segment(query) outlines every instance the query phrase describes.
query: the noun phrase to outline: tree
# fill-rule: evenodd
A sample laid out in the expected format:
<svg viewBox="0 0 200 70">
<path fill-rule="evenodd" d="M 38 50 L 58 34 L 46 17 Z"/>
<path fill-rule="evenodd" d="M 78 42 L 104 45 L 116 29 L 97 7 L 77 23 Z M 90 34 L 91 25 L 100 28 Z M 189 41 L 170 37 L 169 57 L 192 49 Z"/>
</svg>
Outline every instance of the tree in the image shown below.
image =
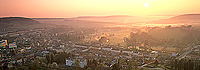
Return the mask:
<svg viewBox="0 0 200 70">
<path fill-rule="evenodd" d="M 128 68 L 129 70 L 133 69 L 134 63 L 131 61 L 129 61 L 128 64 Z"/>
<path fill-rule="evenodd" d="M 119 65 L 118 64 L 114 64 L 112 67 L 112 70 L 120 70 L 119 67 Z"/>
<path fill-rule="evenodd" d="M 46 55 L 47 63 L 50 63 L 51 59 L 49 55 Z"/>
<path fill-rule="evenodd" d="M 38 60 L 41 62 L 48 63 L 46 58 L 42 58 Z"/>
<path fill-rule="evenodd" d="M 51 63 L 52 64 L 54 60 L 54 54 L 52 53 L 48 53 L 50 54 L 46 55 L 47 63 Z"/>
<path fill-rule="evenodd" d="M 72 66 L 79 67 L 79 63 L 81 63 L 77 60 L 75 60 L 75 61 L 72 65 Z"/>
<path fill-rule="evenodd" d="M 52 64 L 54 60 L 54 54 L 52 53 L 50 53 L 51 63 Z"/>
<path fill-rule="evenodd" d="M 37 69 L 39 66 L 39 61 L 36 57 L 33 62 L 33 64 L 32 68 Z"/>
<path fill-rule="evenodd" d="M 158 61 L 156 60 L 155 59 L 154 66 L 155 68 L 158 64 Z"/>
<path fill-rule="evenodd" d="M 96 66 L 96 70 L 103 70 L 103 68 L 104 64 L 102 63 L 100 63 L 100 64 Z"/>
<path fill-rule="evenodd" d="M 99 43 L 100 42 L 104 44 L 108 42 L 109 41 L 107 37 L 101 37 L 101 39 L 99 39 Z"/>
<path fill-rule="evenodd" d="M 192 26 L 193 25 L 189 25 L 186 27 L 190 29 Z"/>
<path fill-rule="evenodd" d="M 136 70 L 138 66 L 137 61 L 138 60 L 134 60 L 133 65 L 134 65 L 134 69 Z"/>
<path fill-rule="evenodd" d="M 95 64 L 95 68 L 97 66 L 98 62 L 97 61 L 93 59 L 92 63 Z"/>
<path fill-rule="evenodd" d="M 199 70 L 200 65 L 200 61 L 199 60 L 187 59 L 182 59 L 180 60 L 176 59 L 172 59 L 170 62 L 171 68 L 177 70 Z"/>
<path fill-rule="evenodd" d="M 58 66 L 56 62 L 53 62 L 50 66 L 50 68 L 58 68 Z"/>
</svg>

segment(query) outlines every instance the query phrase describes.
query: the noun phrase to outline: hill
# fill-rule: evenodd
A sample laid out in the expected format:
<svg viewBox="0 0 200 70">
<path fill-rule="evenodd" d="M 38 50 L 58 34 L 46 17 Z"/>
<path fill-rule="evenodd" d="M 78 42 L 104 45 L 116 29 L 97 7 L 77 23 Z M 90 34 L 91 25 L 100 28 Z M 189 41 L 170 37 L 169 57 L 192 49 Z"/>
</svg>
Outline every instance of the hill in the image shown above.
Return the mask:
<svg viewBox="0 0 200 70">
<path fill-rule="evenodd" d="M 15 28 L 21 29 L 23 28 L 19 28 L 23 26 L 36 25 L 34 24 L 39 24 L 39 22 L 29 18 L 19 17 L 2 17 L 4 18 L 0 18 L 0 30 L 1 32 L 5 32 L 9 30 L 11 31 L 17 29 Z"/>
<path fill-rule="evenodd" d="M 134 16 L 124 15 L 112 15 L 110 16 L 84 16 L 74 17 L 77 18 L 112 18 L 123 17 L 127 18 L 125 17 L 132 17 Z"/>
<path fill-rule="evenodd" d="M 183 15 L 175 16 L 171 18 L 167 19 L 163 19 L 152 21 L 154 23 L 159 23 L 170 24 L 183 23 L 200 23 L 200 14 L 185 14 Z"/>
<path fill-rule="evenodd" d="M 24 25 L 35 24 L 40 23 L 38 21 L 34 21 L 33 19 L 21 17 L 2 17 L 4 18 L 0 18 L 0 24 L 5 25 L 13 25 L 11 24 L 20 25 Z"/>
<path fill-rule="evenodd" d="M 149 34 L 155 38 L 162 39 L 169 39 L 174 38 L 178 40 L 180 40 L 187 35 L 188 35 L 187 31 L 179 28 L 157 28 L 159 29 L 154 29 L 149 31 Z"/>
<path fill-rule="evenodd" d="M 141 23 L 148 22 L 153 20 L 157 20 L 160 16 L 158 17 L 152 16 L 154 17 L 150 16 L 146 16 L 148 17 L 143 16 L 139 17 L 140 16 L 136 16 L 122 15 L 113 15 L 109 16 L 81 16 L 69 18 L 32 18 L 35 20 L 40 22 L 41 23 L 46 23 L 57 24 L 68 25 L 83 26 L 108 26 L 123 25 L 128 24 Z"/>
</svg>

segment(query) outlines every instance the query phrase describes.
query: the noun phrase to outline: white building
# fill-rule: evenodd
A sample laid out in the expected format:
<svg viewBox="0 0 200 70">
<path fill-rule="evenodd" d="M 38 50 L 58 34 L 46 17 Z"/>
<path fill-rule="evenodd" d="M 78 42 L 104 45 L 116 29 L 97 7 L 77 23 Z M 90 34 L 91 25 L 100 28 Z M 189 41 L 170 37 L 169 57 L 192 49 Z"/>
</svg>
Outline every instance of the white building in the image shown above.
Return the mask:
<svg viewBox="0 0 200 70">
<path fill-rule="evenodd" d="M 17 48 L 17 47 L 16 43 L 10 43 L 9 46 L 9 48 Z"/>
<path fill-rule="evenodd" d="M 66 60 L 66 65 L 68 66 L 72 66 L 73 62 L 74 63 L 76 62 L 71 60 Z"/>
</svg>

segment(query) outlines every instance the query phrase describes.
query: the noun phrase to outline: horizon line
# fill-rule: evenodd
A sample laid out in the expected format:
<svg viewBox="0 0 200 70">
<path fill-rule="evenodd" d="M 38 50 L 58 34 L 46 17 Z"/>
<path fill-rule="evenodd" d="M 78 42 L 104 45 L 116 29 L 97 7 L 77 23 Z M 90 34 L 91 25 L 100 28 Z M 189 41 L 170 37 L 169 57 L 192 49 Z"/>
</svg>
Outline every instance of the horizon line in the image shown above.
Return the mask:
<svg viewBox="0 0 200 70">
<path fill-rule="evenodd" d="M 37 18 L 53 18 L 51 19 L 55 18 L 53 19 L 60 18 L 75 18 L 88 17 L 106 17 L 119 16 L 131 17 L 135 17 L 131 15 L 87 15 L 89 16 L 85 15 L 81 15 L 81 16 L 67 17 L 35 17 L 21 16 L 0 16 L 0 18 L 9 17 L 19 17 L 30 18 L 34 18 L 32 19 Z M 177 15 L 145 15 L 148 16 L 179 16 Z M 183 15 L 193 15 L 191 14 L 180 14 Z M 193 14 L 196 15 L 200 15 L 200 14 Z M 136 17 L 140 17 L 142 16 L 138 16 Z"/>
</svg>

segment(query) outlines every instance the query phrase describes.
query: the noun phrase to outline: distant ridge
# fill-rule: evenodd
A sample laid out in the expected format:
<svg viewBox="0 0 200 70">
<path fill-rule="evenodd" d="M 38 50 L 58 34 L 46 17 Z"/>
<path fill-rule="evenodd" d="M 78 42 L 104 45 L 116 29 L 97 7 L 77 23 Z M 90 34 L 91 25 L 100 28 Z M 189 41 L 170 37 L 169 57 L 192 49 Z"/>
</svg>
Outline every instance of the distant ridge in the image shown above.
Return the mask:
<svg viewBox="0 0 200 70">
<path fill-rule="evenodd" d="M 200 19 L 200 14 L 183 14 L 185 15 L 181 15 L 170 18 L 172 19 Z"/>
<path fill-rule="evenodd" d="M 18 27 L 30 25 L 37 24 L 39 24 L 39 22 L 29 18 L 21 17 L 4 17 L 0 18 L 0 30 L 2 31 L 6 29 L 7 30 L 8 30 Z"/>
<path fill-rule="evenodd" d="M 35 20 L 44 19 L 67 19 L 65 18 L 30 18 L 33 19 L 37 19 Z"/>
<path fill-rule="evenodd" d="M 109 16 L 80 16 L 75 18 L 107 18 L 120 17 L 132 17 L 134 16 L 124 15 L 113 15 Z"/>
<path fill-rule="evenodd" d="M 200 14 L 185 14 L 181 15 L 175 16 L 174 17 L 167 19 L 163 19 L 152 21 L 154 23 L 168 23 L 166 24 L 171 23 L 171 24 L 182 23 L 200 23 Z"/>
<path fill-rule="evenodd" d="M 0 23 L 9 23 L 7 24 L 12 23 L 26 24 L 33 24 L 40 23 L 38 21 L 34 21 L 33 19 L 22 17 L 4 17 L 0 18 Z"/>
<path fill-rule="evenodd" d="M 19 17 L 4 17 L 0 18 L 1 19 L 7 19 L 18 18 L 24 19 L 28 19 L 29 18 Z"/>
</svg>

